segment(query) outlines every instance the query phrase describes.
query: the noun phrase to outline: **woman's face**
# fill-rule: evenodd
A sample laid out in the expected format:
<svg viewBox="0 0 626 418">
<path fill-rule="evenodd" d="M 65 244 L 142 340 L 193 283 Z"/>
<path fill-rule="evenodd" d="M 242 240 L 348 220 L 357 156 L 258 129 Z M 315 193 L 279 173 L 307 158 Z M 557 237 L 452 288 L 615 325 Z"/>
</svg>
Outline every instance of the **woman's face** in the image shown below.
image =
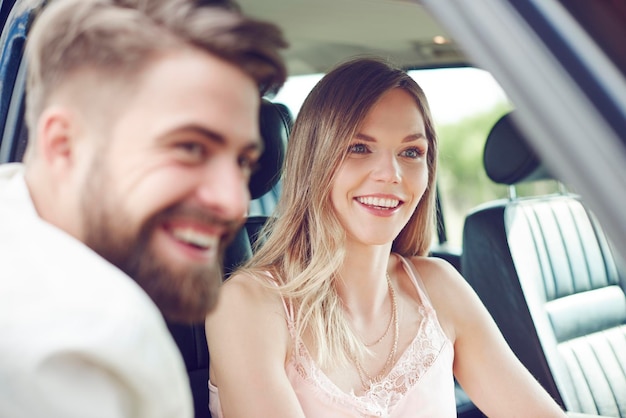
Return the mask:
<svg viewBox="0 0 626 418">
<path fill-rule="evenodd" d="M 428 144 L 423 117 L 413 97 L 402 89 L 396 88 L 384 94 L 370 111 L 350 142 L 345 161 L 339 168 L 331 192 L 331 201 L 340 221 L 347 233 L 348 242 L 370 245 L 383 245 L 392 242 L 407 223 L 417 206 L 428 184 L 428 169 L 427 158 Z"/>
</svg>

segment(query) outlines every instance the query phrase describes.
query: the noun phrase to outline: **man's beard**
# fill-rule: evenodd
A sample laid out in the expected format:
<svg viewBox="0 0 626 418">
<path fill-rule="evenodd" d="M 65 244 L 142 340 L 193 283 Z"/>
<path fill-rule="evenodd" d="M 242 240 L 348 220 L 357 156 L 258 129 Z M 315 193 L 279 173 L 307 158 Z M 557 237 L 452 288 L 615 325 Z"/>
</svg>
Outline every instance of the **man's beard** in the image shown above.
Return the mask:
<svg viewBox="0 0 626 418">
<path fill-rule="evenodd" d="M 82 198 L 82 208 L 84 216 L 84 240 L 85 244 L 128 275 L 138 283 L 151 298 L 168 320 L 187 323 L 202 322 L 215 305 L 222 280 L 221 262 L 224 249 L 241 226 L 239 222 L 226 221 L 216 218 L 197 209 L 186 208 L 180 205 L 170 207 L 153 216 L 145 222 L 137 232 L 136 225 L 129 224 L 121 206 L 115 207 L 113 190 L 102 182 L 97 182 L 98 174 L 94 174 L 86 184 Z M 209 221 L 222 227 L 227 231 L 227 236 L 221 239 L 217 260 L 211 264 L 181 267 L 169 266 L 150 245 L 153 234 L 163 221 L 182 212 L 195 213 L 205 222 Z"/>
</svg>

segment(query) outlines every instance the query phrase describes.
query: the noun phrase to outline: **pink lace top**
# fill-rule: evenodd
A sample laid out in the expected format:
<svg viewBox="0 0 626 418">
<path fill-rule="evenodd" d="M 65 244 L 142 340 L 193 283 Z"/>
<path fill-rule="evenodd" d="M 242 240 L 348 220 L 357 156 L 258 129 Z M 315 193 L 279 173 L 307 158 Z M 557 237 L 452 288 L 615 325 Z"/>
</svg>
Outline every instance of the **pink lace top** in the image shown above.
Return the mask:
<svg viewBox="0 0 626 418">
<path fill-rule="evenodd" d="M 296 341 L 294 353 L 286 365 L 286 373 L 307 417 L 385 417 L 394 418 L 409 417 L 413 418 L 428 417 L 456 417 L 456 407 L 452 366 L 454 354 L 452 344 L 443 331 L 417 272 L 405 259 L 401 258 L 404 268 L 416 287 L 421 304 L 420 310 L 423 318 L 416 335 L 388 374 L 362 394 L 344 392 L 331 381 L 314 362 L 302 341 Z M 209 407 L 213 418 L 222 418 L 222 414 L 217 388 L 209 382 Z M 284 300 L 288 324 L 292 337 L 294 332 L 293 312 Z"/>
</svg>

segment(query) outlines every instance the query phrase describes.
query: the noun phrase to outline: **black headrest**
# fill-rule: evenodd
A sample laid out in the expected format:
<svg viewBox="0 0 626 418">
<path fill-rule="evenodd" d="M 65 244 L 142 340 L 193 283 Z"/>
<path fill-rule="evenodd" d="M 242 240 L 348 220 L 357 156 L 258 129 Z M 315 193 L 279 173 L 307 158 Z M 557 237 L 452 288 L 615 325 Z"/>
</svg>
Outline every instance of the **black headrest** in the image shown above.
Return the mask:
<svg viewBox="0 0 626 418">
<path fill-rule="evenodd" d="M 483 161 L 486 172 L 489 178 L 496 183 L 511 185 L 524 182 L 541 180 L 553 178 L 528 144 L 523 133 L 516 127 L 512 111 L 499 119 L 490 131 L 485 145 Z"/>
<path fill-rule="evenodd" d="M 292 124 L 292 119 L 291 114 L 285 105 L 271 102 L 265 99 L 262 99 L 260 111 L 260 128 L 261 136 L 264 141 L 264 151 L 258 163 L 258 169 L 253 175 L 250 181 L 250 191 L 252 199 L 259 198 L 269 191 L 279 180 L 286 149 L 286 145 Z"/>
</svg>

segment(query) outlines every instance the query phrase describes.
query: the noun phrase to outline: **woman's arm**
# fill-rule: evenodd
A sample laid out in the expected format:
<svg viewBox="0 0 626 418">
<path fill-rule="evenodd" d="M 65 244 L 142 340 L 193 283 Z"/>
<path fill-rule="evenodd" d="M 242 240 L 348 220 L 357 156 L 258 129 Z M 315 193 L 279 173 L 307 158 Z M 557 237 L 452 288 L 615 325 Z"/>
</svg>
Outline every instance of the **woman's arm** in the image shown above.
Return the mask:
<svg viewBox="0 0 626 418">
<path fill-rule="evenodd" d="M 291 340 L 287 326 L 284 308 L 281 299 L 252 277 L 243 275 L 236 275 L 227 281 L 222 288 L 216 309 L 206 319 L 206 333 L 210 357 L 210 376 L 212 384 L 218 387 L 220 402 L 225 418 L 260 416 L 283 417 L 305 417 L 285 372 L 285 363 L 290 350 Z"/>
<path fill-rule="evenodd" d="M 486 415 L 496 417 L 566 417 L 565 413 L 540 385 L 516 357 L 506 342 L 494 321 L 474 291 L 459 273 L 449 264 L 443 260 L 418 258 L 413 260 L 422 277 L 441 324 L 453 342 L 455 351 L 454 368 L 455 377 L 472 400 Z"/>
</svg>

